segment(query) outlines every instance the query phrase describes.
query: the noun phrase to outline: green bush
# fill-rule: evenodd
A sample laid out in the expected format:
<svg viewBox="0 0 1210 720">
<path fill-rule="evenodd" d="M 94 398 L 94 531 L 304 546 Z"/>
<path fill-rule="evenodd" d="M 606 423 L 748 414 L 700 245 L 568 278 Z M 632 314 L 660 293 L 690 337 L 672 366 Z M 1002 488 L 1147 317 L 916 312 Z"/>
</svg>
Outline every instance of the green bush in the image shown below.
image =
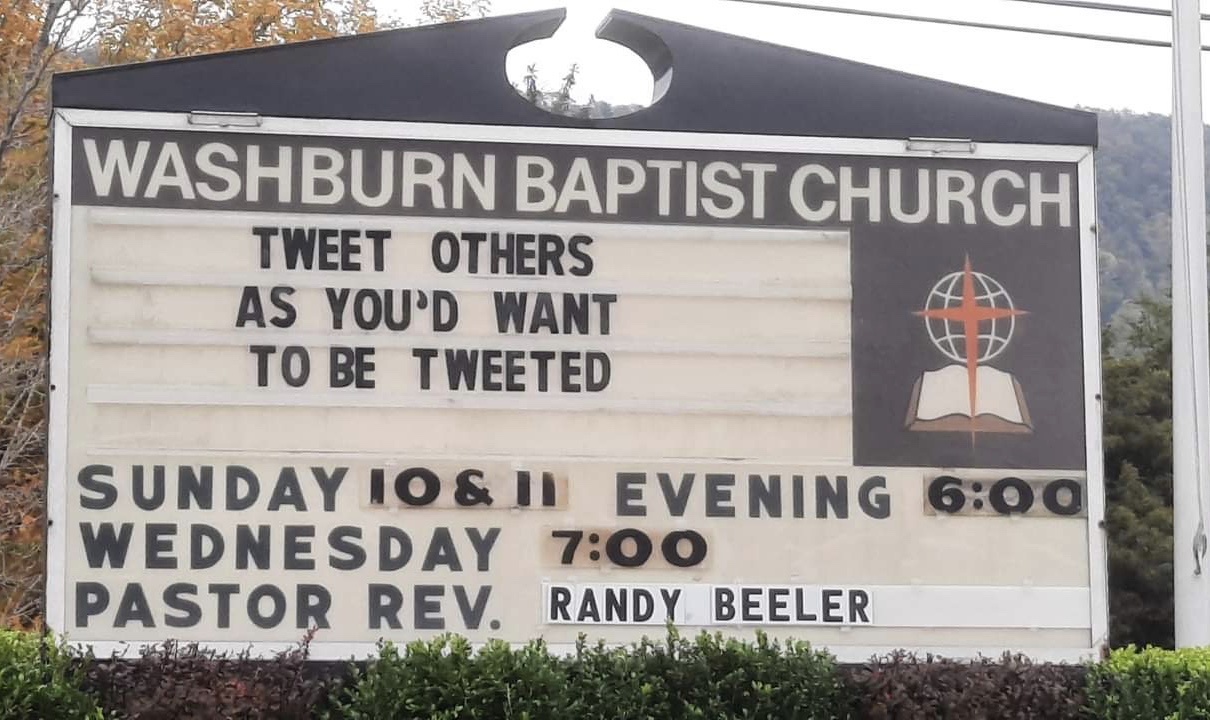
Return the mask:
<svg viewBox="0 0 1210 720">
<path fill-rule="evenodd" d="M 504 642 L 490 642 L 476 654 L 465 638 L 446 635 L 428 642 L 418 641 L 407 644 L 402 651 L 392 643 L 381 644 L 379 656 L 363 670 L 353 667 L 351 680 L 332 697 L 333 708 L 325 717 L 333 719 L 364 720 L 419 718 L 435 720 L 452 720 L 456 718 L 488 718 L 537 720 L 560 717 L 566 705 L 566 677 L 558 659 L 548 653 L 539 640 L 515 651 Z"/>
<path fill-rule="evenodd" d="M 843 717 L 847 698 L 831 657 L 802 642 L 779 643 L 758 632 L 755 644 L 703 633 L 690 641 L 671 629 L 663 644 L 645 640 L 628 648 L 607 649 L 603 644 L 588 647 L 581 638 L 574 656 L 567 661 L 570 700 L 567 716 L 603 720 L 609 718 L 773 718 L 823 720 Z"/>
<path fill-rule="evenodd" d="M 582 636 L 577 643 L 575 655 L 566 662 L 569 700 L 568 715 L 589 720 L 602 720 L 609 717 L 630 718 L 651 718 L 671 717 L 673 700 L 663 677 L 655 674 L 653 668 L 667 665 L 663 658 L 665 646 L 657 645 L 646 639 L 631 647 L 607 648 L 602 642 L 589 646 Z"/>
<path fill-rule="evenodd" d="M 627 649 L 579 643 L 574 655 L 554 656 L 540 640 L 515 650 L 503 643 L 489 643 L 476 653 L 465 639 L 447 636 L 428 642 L 413 642 L 401 649 L 391 644 L 382 645 L 380 655 L 363 670 L 353 670 L 353 680 L 337 692 L 327 718 L 355 720 L 464 720 L 481 718 L 494 720 L 613 719 L 678 719 L 781 718 L 788 720 L 831 720 L 843 717 L 848 700 L 831 658 L 801 642 L 782 645 L 760 635 L 754 644 L 703 634 L 690 642 L 671 631 L 665 643 L 642 642 Z"/>
<path fill-rule="evenodd" d="M 1132 646 L 1112 652 L 1108 659 L 1090 668 L 1088 682 L 1088 707 L 1091 715 L 1099 720 L 1136 720 L 1142 718 L 1161 720 L 1188 720 L 1196 718 L 1210 718 L 1210 648 L 1183 649 L 1174 651 L 1151 648 L 1140 651 Z"/>
<path fill-rule="evenodd" d="M 85 671 L 81 660 L 51 638 L 18 631 L 0 630 L 0 720 L 82 720 L 103 718 L 103 714 L 92 697 L 82 689 Z"/>
<path fill-rule="evenodd" d="M 806 642 L 792 641 L 783 645 L 758 632 L 755 644 L 703 633 L 690 643 L 670 631 L 667 644 L 669 652 L 663 657 L 654 655 L 667 666 L 652 668 L 649 677 L 662 677 L 669 693 L 672 712 L 667 716 L 678 718 L 782 718 L 788 720 L 820 720 L 843 717 L 846 700 L 843 684 L 830 655 L 812 649 Z"/>
</svg>

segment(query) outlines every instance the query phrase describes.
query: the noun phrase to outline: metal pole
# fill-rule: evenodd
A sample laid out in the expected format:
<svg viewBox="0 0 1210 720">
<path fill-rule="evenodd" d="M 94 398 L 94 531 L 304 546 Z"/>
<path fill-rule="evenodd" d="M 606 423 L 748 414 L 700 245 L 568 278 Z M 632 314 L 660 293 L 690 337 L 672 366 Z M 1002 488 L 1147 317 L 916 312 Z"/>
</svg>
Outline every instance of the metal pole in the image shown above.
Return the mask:
<svg viewBox="0 0 1210 720">
<path fill-rule="evenodd" d="M 1173 85 L 1172 144 L 1173 328 L 1174 554 L 1175 639 L 1177 647 L 1210 646 L 1210 569 L 1206 564 L 1205 499 L 1209 496 L 1207 434 L 1210 429 L 1210 348 L 1208 344 L 1204 152 L 1201 88 L 1200 46 L 1200 0 L 1173 0 Z"/>
</svg>

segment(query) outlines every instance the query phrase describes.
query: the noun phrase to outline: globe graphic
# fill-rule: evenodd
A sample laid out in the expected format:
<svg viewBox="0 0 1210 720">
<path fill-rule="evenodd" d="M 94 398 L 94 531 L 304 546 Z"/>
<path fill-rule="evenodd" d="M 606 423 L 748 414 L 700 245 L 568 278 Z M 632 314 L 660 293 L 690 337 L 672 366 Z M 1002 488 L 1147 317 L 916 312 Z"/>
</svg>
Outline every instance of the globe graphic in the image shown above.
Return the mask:
<svg viewBox="0 0 1210 720">
<path fill-rule="evenodd" d="M 935 347 L 948 358 L 959 363 L 966 363 L 966 340 L 964 324 L 960 321 L 926 316 L 925 320 L 929 336 Z M 983 363 L 995 358 L 1007 347 L 1015 329 L 1015 316 L 1010 314 L 1002 318 L 984 320 L 978 323 L 978 362 Z M 960 307 L 962 303 L 964 272 L 960 271 L 945 275 L 931 290 L 925 305 L 926 310 L 940 310 Z M 980 307 L 1014 310 L 1012 299 L 999 282 L 985 274 L 972 271 L 975 301 Z"/>
</svg>

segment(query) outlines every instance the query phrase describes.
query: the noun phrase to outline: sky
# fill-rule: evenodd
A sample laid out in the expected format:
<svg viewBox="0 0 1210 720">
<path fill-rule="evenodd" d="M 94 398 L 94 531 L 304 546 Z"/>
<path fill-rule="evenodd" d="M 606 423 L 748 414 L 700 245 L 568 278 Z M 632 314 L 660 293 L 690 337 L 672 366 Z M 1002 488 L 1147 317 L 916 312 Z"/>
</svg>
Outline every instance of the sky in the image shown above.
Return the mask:
<svg viewBox="0 0 1210 720">
<path fill-rule="evenodd" d="M 762 6 L 727 0 L 492 0 L 492 16 L 564 7 L 568 18 L 553 38 L 517 47 L 508 57 L 508 74 L 518 84 L 528 64 L 536 62 L 543 87 L 554 87 L 573 61 L 581 68 L 574 97 L 581 102 L 590 94 L 608 102 L 648 104 L 651 99 L 652 79 L 638 56 L 613 43 L 595 38 L 593 34 L 611 7 L 627 10 L 1053 104 L 1169 114 L 1171 107 L 1171 49 L 838 15 L 796 9 Z M 1162 40 L 1171 37 L 1171 19 L 1035 5 L 1008 0 L 815 0 L 816 4 Z M 378 0 L 379 11 L 408 21 L 417 17 L 418 0 Z M 1162 0 L 1106 0 L 1113 3 L 1166 9 L 1172 6 Z M 1210 46 L 1210 23 L 1202 23 L 1202 43 Z M 1204 107 L 1210 117 L 1210 97 Z"/>
</svg>

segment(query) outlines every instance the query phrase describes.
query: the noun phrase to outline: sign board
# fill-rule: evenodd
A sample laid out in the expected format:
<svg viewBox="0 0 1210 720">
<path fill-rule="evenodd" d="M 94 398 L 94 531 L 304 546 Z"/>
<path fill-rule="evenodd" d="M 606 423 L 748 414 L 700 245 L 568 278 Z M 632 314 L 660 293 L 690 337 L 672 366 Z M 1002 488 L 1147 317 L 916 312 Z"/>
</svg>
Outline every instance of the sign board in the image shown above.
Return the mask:
<svg viewBox="0 0 1210 720">
<path fill-rule="evenodd" d="M 569 646 L 580 633 L 619 643 L 662 632 L 662 626 L 806 638 L 851 661 L 899 646 L 963 656 L 1011 649 L 1057 659 L 1093 655 L 1106 638 L 1091 146 L 1048 143 L 913 143 L 903 139 L 554 127 L 271 116 L 226 116 L 216 125 L 199 113 L 66 107 L 56 110 L 48 618 L 53 629 L 99 649 L 169 638 L 274 651 L 317 627 L 315 658 L 369 653 L 380 638 L 402 641 L 442 633 Z"/>
</svg>

